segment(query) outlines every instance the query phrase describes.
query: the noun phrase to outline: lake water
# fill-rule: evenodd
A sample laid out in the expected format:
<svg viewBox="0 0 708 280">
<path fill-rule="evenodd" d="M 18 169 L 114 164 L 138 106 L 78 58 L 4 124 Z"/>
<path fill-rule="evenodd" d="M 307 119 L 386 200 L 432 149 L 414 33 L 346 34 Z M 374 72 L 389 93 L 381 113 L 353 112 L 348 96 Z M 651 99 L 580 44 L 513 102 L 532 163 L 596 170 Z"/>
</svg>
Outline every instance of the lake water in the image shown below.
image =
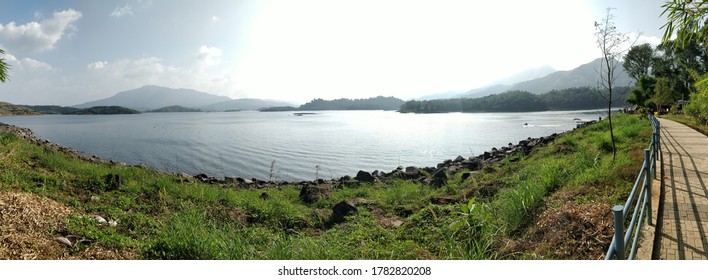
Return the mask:
<svg viewBox="0 0 708 280">
<path fill-rule="evenodd" d="M 193 174 L 202 173 L 217 177 L 230 176 L 250 178 L 286 180 L 312 180 L 317 177 L 327 179 L 356 174 L 360 170 L 372 171 L 377 170 L 390 171 L 398 166 L 433 166 L 447 159 L 453 159 L 459 155 L 464 157 L 475 156 L 488 150 L 531 137 L 539 137 L 574 129 L 574 118 L 597 119 L 599 115 L 596 111 L 537 112 L 531 113 L 477 113 L 405 114 L 383 111 L 323 111 L 310 115 L 296 116 L 291 112 L 159 113 L 132 115 L 102 115 L 88 116 L 54 115 L 0 117 L 0 121 L 32 129 L 37 136 L 60 145 L 74 148 L 87 155 L 96 155 L 104 159 L 145 165 L 161 170 Z"/>
</svg>

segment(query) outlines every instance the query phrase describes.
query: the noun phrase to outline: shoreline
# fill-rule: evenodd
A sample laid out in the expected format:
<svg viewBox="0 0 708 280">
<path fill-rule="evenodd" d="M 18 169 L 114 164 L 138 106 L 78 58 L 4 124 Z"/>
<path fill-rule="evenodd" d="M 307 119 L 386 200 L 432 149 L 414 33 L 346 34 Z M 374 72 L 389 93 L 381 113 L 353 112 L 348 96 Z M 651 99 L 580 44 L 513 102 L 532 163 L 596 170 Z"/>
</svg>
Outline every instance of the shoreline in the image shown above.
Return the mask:
<svg viewBox="0 0 708 280">
<path fill-rule="evenodd" d="M 252 187 L 260 188 L 291 185 L 295 186 L 326 185 L 340 187 L 348 185 L 356 185 L 362 183 L 384 182 L 396 179 L 415 181 L 429 186 L 438 187 L 446 184 L 447 180 L 463 170 L 467 170 L 462 176 L 467 177 L 480 170 L 486 165 L 497 163 L 508 157 L 514 156 L 520 153 L 528 153 L 537 147 L 544 146 L 566 132 L 556 133 L 547 136 L 535 138 L 528 137 L 516 144 L 510 143 L 497 149 L 496 147 L 479 155 L 466 158 L 459 155 L 454 159 L 447 159 L 433 167 L 408 166 L 408 167 L 399 166 L 389 172 L 377 170 L 371 171 L 360 170 L 354 176 L 346 175 L 338 178 L 326 179 L 318 179 L 309 181 L 264 180 L 256 178 L 247 178 L 226 176 L 222 179 L 201 173 L 192 175 L 182 172 L 161 171 L 155 168 L 148 167 L 141 163 L 133 165 L 126 163 L 103 159 L 95 155 L 88 156 L 73 148 L 65 147 L 37 137 L 30 129 L 0 122 L 0 132 L 11 133 L 38 146 L 68 154 L 89 162 L 123 166 L 131 166 L 141 168 L 148 168 L 160 173 L 171 174 L 189 182 L 194 181 L 216 185 L 233 186 L 245 188 Z"/>
</svg>

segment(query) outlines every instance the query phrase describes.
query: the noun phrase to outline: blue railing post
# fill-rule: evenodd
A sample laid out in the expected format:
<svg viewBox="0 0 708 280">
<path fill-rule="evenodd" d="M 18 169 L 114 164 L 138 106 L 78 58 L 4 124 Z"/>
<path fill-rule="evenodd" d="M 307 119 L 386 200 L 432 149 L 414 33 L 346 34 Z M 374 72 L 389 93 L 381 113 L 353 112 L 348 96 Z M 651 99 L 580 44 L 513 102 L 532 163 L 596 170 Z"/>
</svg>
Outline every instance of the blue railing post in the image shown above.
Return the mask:
<svg viewBox="0 0 708 280">
<path fill-rule="evenodd" d="M 655 157 L 660 152 L 661 142 L 661 125 L 659 121 L 655 119 L 656 131 L 656 140 L 657 140 L 655 144 Z"/>
<path fill-rule="evenodd" d="M 613 207 L 614 227 L 615 251 L 617 258 L 622 260 L 625 259 L 624 252 L 625 254 L 624 237 L 624 213 L 623 215 L 624 206 L 620 205 L 616 205 Z"/>
<path fill-rule="evenodd" d="M 652 226 L 652 215 L 651 200 L 651 196 L 652 180 L 649 174 L 649 161 L 652 161 L 655 165 L 655 161 L 650 157 L 650 152 L 649 148 L 644 150 L 645 160 L 645 165 L 643 168 L 645 169 L 644 188 L 646 189 L 646 193 L 645 202 L 648 207 L 648 214 L 647 212 L 648 220 L 648 224 Z"/>
</svg>

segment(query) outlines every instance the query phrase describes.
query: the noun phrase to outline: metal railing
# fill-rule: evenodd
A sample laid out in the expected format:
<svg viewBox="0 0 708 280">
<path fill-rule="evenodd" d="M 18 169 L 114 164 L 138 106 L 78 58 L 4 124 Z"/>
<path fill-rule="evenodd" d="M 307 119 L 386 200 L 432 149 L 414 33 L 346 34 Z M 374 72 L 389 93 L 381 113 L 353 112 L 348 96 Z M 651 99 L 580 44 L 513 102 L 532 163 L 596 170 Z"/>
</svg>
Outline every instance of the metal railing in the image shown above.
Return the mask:
<svg viewBox="0 0 708 280">
<path fill-rule="evenodd" d="M 646 213 L 648 224 L 652 224 L 651 209 L 651 190 L 652 180 L 656 178 L 656 163 L 660 150 L 660 123 L 655 116 L 650 114 L 649 119 L 651 123 L 653 131 L 649 148 L 644 150 L 644 161 L 641 169 L 628 198 L 624 205 L 616 205 L 613 207 L 614 227 L 614 236 L 610 245 L 607 251 L 605 259 L 610 260 L 613 255 L 618 259 L 627 259 L 632 260 L 635 256 L 642 223 Z M 627 219 L 631 212 L 631 218 L 626 227 Z M 631 245 L 628 255 L 626 245 Z"/>
</svg>

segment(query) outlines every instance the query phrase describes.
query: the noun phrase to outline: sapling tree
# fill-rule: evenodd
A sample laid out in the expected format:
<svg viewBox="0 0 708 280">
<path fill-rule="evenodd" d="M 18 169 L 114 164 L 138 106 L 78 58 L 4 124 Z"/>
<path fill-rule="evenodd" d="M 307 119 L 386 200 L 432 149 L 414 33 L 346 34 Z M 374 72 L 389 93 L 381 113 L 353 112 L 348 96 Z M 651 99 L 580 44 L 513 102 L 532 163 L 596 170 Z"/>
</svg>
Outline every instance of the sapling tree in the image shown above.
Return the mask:
<svg viewBox="0 0 708 280">
<path fill-rule="evenodd" d="M 598 85 L 598 91 L 607 102 L 609 128 L 612 146 L 613 162 L 616 156 L 616 146 L 612 123 L 612 103 L 618 101 L 616 96 L 613 100 L 613 92 L 618 76 L 618 68 L 621 64 L 620 60 L 622 56 L 626 51 L 630 39 L 628 35 L 617 30 L 614 21 L 614 17 L 611 13 L 611 8 L 608 7 L 606 17 L 599 22 L 595 22 L 595 32 L 596 42 L 602 53 L 601 62 L 598 69 L 596 69 L 599 76 Z"/>
</svg>

